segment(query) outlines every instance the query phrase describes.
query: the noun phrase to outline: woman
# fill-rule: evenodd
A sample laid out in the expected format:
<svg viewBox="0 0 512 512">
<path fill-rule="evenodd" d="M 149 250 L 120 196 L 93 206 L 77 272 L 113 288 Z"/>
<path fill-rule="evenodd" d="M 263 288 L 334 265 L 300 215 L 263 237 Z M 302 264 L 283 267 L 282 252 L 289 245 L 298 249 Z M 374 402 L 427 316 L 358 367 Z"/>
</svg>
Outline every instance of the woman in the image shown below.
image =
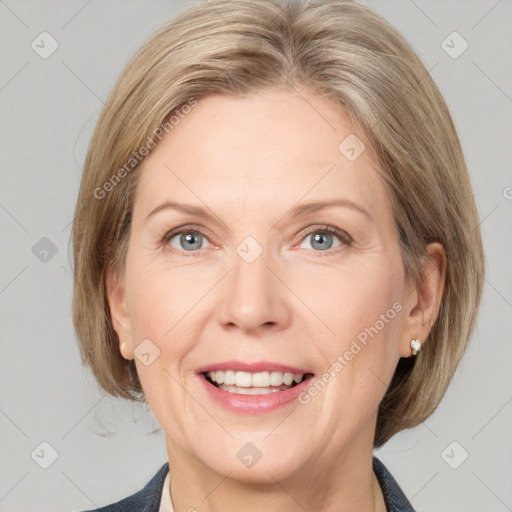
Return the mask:
<svg viewBox="0 0 512 512">
<path fill-rule="evenodd" d="M 390 473 L 372 453 L 399 431 L 416 426 L 432 414 L 446 390 L 473 329 L 482 288 L 484 259 L 477 212 L 461 147 L 446 104 L 422 63 L 401 36 L 371 10 L 348 1 L 219 0 L 193 4 L 148 40 L 122 72 L 97 123 L 87 156 L 73 226 L 75 281 L 73 310 L 83 362 L 91 367 L 100 385 L 112 395 L 147 402 L 165 433 L 168 460 L 144 488 L 120 502 L 97 510 L 190 511 L 412 511 L 412 506 Z"/>
</svg>

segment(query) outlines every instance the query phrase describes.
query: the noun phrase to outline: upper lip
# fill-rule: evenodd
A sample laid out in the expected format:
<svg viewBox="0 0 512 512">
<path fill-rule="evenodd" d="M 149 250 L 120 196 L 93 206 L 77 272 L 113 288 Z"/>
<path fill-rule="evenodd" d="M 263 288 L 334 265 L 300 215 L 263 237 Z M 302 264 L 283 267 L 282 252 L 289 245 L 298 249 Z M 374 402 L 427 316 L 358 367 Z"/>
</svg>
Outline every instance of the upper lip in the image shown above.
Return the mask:
<svg viewBox="0 0 512 512">
<path fill-rule="evenodd" d="M 276 371 L 285 373 L 304 374 L 313 372 L 293 366 L 275 362 L 265 361 L 256 361 L 252 362 L 231 360 L 232 361 L 224 361 L 216 363 L 212 363 L 201 367 L 196 370 L 197 373 L 204 373 L 204 372 L 220 370 L 224 371 L 228 370 L 237 371 L 253 372 Z"/>
</svg>

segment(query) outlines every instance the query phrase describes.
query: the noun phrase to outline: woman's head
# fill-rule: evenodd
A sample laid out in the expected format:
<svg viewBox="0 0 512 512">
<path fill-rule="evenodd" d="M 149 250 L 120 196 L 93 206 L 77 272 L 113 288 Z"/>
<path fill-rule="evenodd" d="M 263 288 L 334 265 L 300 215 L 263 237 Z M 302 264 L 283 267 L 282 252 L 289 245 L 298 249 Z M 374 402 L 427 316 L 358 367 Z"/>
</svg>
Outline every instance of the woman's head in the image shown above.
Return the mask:
<svg viewBox="0 0 512 512">
<path fill-rule="evenodd" d="M 84 362 L 90 365 L 100 384 L 113 395 L 148 400 L 169 441 L 221 471 L 231 470 L 230 462 L 219 461 L 218 451 L 235 453 L 247 440 L 257 445 L 282 476 L 351 442 L 383 444 L 396 432 L 419 424 L 434 411 L 446 389 L 474 326 L 482 285 L 484 264 L 478 217 L 460 145 L 445 103 L 423 64 L 393 28 L 365 7 L 346 2 L 222 1 L 195 4 L 156 33 L 130 61 L 113 89 L 99 119 L 87 154 L 73 228 L 75 278 L 74 319 Z M 257 415 L 235 412 L 209 399 L 197 370 L 226 360 L 279 362 L 312 372 L 323 385 L 284 408 Z M 208 217 L 159 207 L 172 201 L 201 207 Z M 346 201 L 342 207 L 304 211 L 306 202 Z M 411 359 L 410 339 L 422 340 L 422 351 Z M 206 428 L 217 437 L 213 449 L 202 434 Z M 326 233 L 325 226 L 338 227 L 340 233 Z M 184 235 L 175 234 L 177 227 L 186 228 Z"/>
</svg>

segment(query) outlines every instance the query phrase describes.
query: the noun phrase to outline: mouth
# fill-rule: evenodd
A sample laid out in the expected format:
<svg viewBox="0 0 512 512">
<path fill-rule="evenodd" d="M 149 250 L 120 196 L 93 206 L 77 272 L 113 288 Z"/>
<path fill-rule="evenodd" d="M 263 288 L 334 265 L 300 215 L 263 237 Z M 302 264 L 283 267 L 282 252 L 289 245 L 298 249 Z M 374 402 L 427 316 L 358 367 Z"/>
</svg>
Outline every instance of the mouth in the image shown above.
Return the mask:
<svg viewBox="0 0 512 512">
<path fill-rule="evenodd" d="M 200 373 L 207 383 L 223 391 L 234 394 L 241 395 L 265 395 L 288 390 L 313 377 L 314 373 L 298 373 L 274 371 L 251 372 L 230 370 L 217 370 L 215 371 L 205 371 Z"/>
</svg>

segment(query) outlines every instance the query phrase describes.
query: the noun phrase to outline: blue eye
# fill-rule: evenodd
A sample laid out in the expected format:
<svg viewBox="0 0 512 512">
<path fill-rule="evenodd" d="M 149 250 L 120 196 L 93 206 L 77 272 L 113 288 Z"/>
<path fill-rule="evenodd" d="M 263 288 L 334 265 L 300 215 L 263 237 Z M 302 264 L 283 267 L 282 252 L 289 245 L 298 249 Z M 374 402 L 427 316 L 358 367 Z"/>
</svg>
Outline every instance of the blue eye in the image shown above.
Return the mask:
<svg viewBox="0 0 512 512">
<path fill-rule="evenodd" d="M 333 235 L 329 233 L 316 232 L 307 236 L 309 237 L 313 236 L 313 239 L 311 243 L 312 247 L 319 250 L 323 251 L 331 248 L 333 244 Z"/>
<path fill-rule="evenodd" d="M 349 246 L 353 239 L 345 232 L 334 227 L 328 226 L 316 226 L 301 234 L 301 241 L 306 240 L 313 235 L 311 246 L 316 253 L 323 253 L 322 256 L 326 256 L 337 252 L 345 246 Z M 190 253 L 189 256 L 198 256 L 201 249 L 203 249 L 203 242 L 208 242 L 208 238 L 199 230 L 184 226 L 168 232 L 161 241 L 165 245 L 170 245 L 174 250 Z M 331 250 L 333 245 L 333 238 L 336 238 L 341 242 Z"/>
<path fill-rule="evenodd" d="M 303 240 L 306 240 L 312 236 L 311 246 L 315 249 L 319 249 L 314 252 L 325 252 L 324 255 L 333 254 L 341 246 L 350 244 L 352 240 L 350 236 L 345 232 L 331 226 L 323 226 L 321 227 L 316 227 L 310 230 L 303 235 Z M 333 251 L 327 252 L 332 248 L 333 242 L 333 238 L 337 238 L 341 241 L 334 249 Z"/>
<path fill-rule="evenodd" d="M 182 229 L 181 231 L 173 232 L 167 234 L 165 238 L 165 242 L 169 244 L 174 248 L 179 250 L 183 250 L 186 252 L 192 251 L 196 251 L 202 248 L 203 235 L 199 231 L 187 229 Z M 173 238 L 177 238 L 178 247 L 172 243 Z"/>
</svg>

